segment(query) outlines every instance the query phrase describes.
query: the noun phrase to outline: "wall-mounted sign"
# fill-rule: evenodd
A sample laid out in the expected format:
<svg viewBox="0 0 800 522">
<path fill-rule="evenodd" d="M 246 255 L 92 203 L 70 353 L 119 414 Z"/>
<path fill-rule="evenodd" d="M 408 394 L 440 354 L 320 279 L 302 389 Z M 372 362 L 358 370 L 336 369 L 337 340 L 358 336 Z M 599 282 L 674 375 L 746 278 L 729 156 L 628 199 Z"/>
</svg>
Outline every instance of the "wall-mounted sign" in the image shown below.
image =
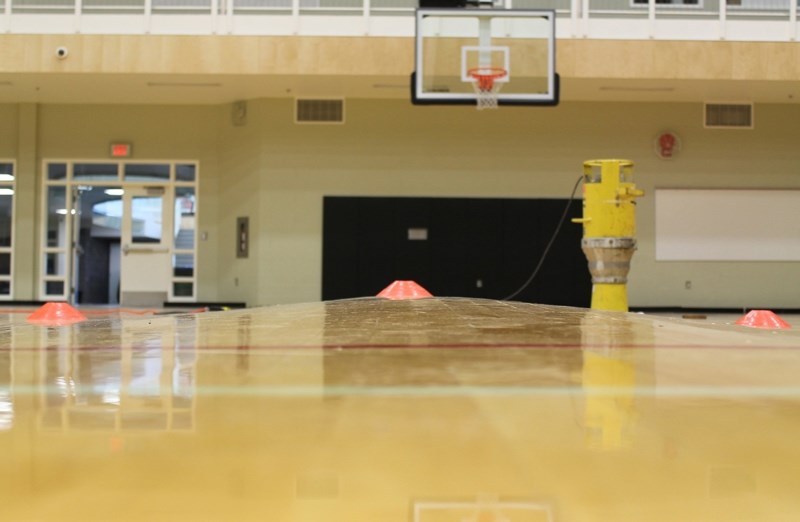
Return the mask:
<svg viewBox="0 0 800 522">
<path fill-rule="evenodd" d="M 112 143 L 110 147 L 110 154 L 112 158 L 126 158 L 131 156 L 132 147 L 130 143 Z"/>
</svg>

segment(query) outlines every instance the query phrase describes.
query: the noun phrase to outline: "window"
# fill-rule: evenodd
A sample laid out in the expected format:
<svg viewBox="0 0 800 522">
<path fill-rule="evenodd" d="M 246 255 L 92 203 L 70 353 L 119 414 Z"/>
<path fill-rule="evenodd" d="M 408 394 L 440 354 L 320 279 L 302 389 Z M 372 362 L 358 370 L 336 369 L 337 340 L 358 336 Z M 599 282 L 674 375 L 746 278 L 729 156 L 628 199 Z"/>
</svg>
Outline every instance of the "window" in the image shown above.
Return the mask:
<svg viewBox="0 0 800 522">
<path fill-rule="evenodd" d="M 196 188 L 193 184 L 181 183 L 175 187 L 173 208 L 174 214 L 174 234 L 173 241 L 172 274 L 173 282 L 171 291 L 173 300 L 190 299 L 195 295 L 196 281 L 196 219 L 197 207 Z M 182 170 L 186 179 L 195 179 L 195 168 L 188 169 L 186 165 L 179 165 L 176 174 Z"/>
<path fill-rule="evenodd" d="M 13 275 L 13 227 L 15 184 L 16 178 L 15 165 L 12 161 L 0 160 L 0 299 L 12 299 Z"/>
</svg>

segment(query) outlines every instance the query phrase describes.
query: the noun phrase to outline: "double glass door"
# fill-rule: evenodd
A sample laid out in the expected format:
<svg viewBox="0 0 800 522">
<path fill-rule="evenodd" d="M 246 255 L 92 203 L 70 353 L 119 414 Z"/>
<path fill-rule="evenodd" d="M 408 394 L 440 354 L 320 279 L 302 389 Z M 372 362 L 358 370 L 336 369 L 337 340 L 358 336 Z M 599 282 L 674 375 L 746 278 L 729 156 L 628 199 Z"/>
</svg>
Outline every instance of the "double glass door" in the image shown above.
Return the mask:
<svg viewBox="0 0 800 522">
<path fill-rule="evenodd" d="M 106 174 L 102 179 L 79 179 L 79 165 L 66 165 L 61 178 L 52 174 L 52 168 L 47 168 L 51 181 L 45 188 L 46 211 L 41 293 L 44 300 L 64 299 L 77 304 L 116 304 L 147 307 L 160 306 L 166 301 L 194 301 L 195 277 L 195 214 L 196 210 L 194 174 L 187 180 L 185 164 L 182 176 L 177 165 L 164 165 L 164 179 L 136 181 L 156 181 L 160 183 L 127 183 L 131 170 L 127 164 L 104 166 Z M 140 172 L 143 165 L 135 165 Z M 118 181 L 113 186 L 107 181 Z"/>
</svg>

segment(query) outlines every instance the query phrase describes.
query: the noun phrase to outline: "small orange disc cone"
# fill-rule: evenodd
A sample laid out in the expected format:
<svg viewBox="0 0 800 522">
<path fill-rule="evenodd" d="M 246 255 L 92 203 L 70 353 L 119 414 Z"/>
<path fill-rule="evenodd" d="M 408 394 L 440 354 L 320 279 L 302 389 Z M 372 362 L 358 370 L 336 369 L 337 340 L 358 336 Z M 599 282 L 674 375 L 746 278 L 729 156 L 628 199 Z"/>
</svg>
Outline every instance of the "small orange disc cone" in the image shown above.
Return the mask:
<svg viewBox="0 0 800 522">
<path fill-rule="evenodd" d="M 70 324 L 87 320 L 83 314 L 67 303 L 59 302 L 48 302 L 26 318 L 29 322 L 55 326 Z"/>
<path fill-rule="evenodd" d="M 739 325 L 757 328 L 770 329 L 789 329 L 792 327 L 773 312 L 768 310 L 753 310 L 735 322 Z"/>
<path fill-rule="evenodd" d="M 433 297 L 431 293 L 414 281 L 407 281 L 399 280 L 392 283 L 377 295 L 377 297 L 386 298 L 392 300 L 418 299 L 422 298 Z"/>
</svg>

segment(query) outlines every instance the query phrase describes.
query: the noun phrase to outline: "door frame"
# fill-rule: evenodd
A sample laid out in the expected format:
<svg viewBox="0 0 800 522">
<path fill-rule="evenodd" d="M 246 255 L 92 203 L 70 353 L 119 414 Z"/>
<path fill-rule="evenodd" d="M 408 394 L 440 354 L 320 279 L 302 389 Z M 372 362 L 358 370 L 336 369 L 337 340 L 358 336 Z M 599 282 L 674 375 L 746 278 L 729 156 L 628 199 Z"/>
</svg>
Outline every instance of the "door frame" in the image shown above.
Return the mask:
<svg viewBox="0 0 800 522">
<path fill-rule="evenodd" d="M 173 220 L 179 200 L 177 192 L 188 193 L 192 200 L 192 215 L 195 216 L 192 249 L 175 250 L 173 234 L 168 234 L 164 239 L 169 252 L 169 261 L 173 262 L 177 253 L 192 260 L 192 270 L 190 275 L 183 273 L 176 275 L 174 268 L 170 266 L 170 280 L 167 293 L 168 302 L 192 302 L 197 300 L 198 222 L 199 162 L 195 160 L 141 160 L 131 161 L 64 159 L 42 159 L 41 182 L 39 193 L 41 203 L 37 263 L 37 299 L 44 301 L 75 301 L 74 285 L 75 219 L 69 219 L 77 214 L 73 199 L 73 188 L 82 185 L 86 186 L 131 189 L 158 187 L 165 189 L 165 215 L 169 215 L 169 221 Z M 169 178 L 162 180 L 131 181 L 125 179 L 125 165 L 169 165 Z M 116 165 L 116 177 L 93 180 L 74 179 L 74 165 Z M 51 188 L 61 192 L 63 197 L 63 208 L 59 205 L 51 211 L 49 195 Z M 48 245 L 48 229 L 55 232 L 55 240 Z"/>
</svg>

